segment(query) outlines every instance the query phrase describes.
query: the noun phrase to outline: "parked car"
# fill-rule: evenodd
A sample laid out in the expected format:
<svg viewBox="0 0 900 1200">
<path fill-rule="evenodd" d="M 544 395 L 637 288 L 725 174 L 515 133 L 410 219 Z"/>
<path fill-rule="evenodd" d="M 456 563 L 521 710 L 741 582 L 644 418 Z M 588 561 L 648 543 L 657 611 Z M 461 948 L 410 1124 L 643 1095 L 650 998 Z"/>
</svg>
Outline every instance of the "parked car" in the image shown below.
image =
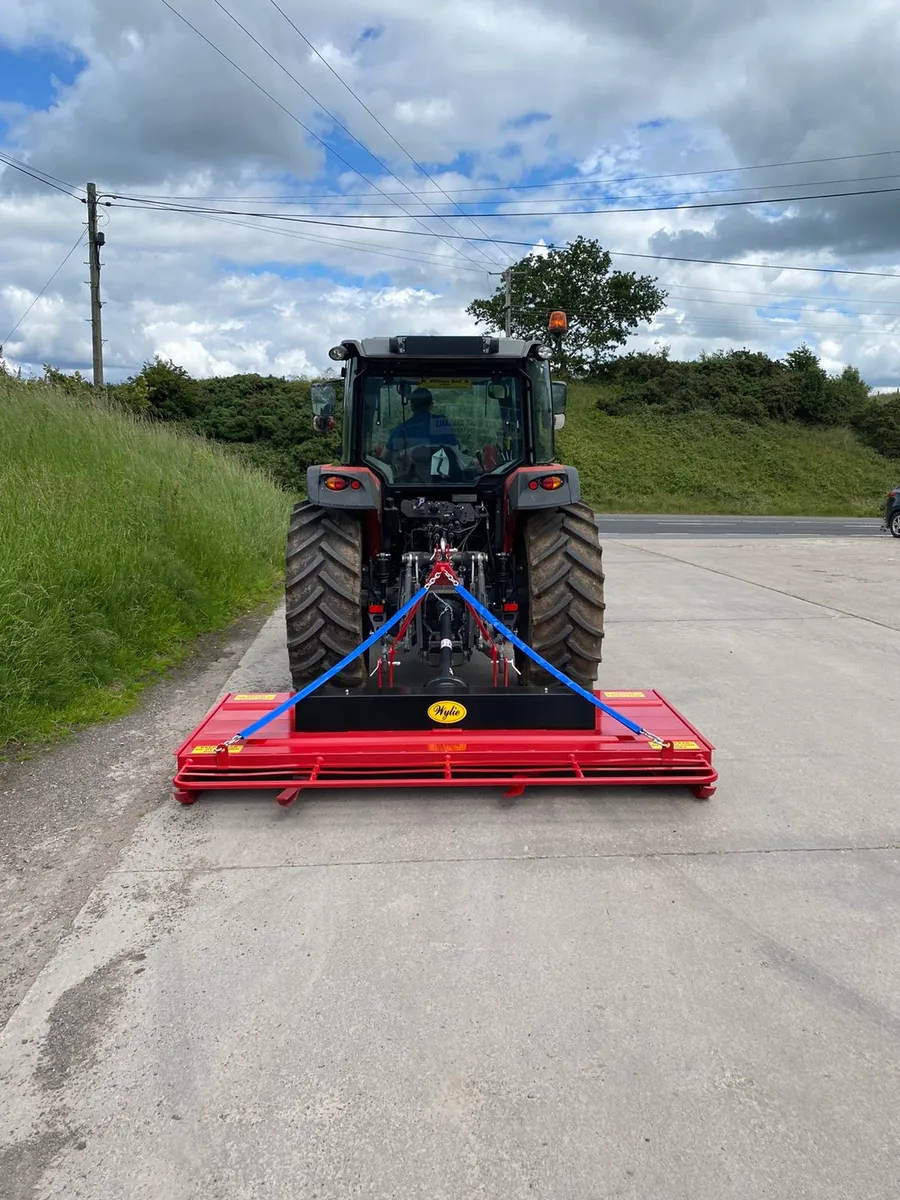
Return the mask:
<svg viewBox="0 0 900 1200">
<path fill-rule="evenodd" d="M 896 538 L 900 538 L 900 485 L 889 492 L 886 499 L 884 520 L 883 527 Z"/>
</svg>

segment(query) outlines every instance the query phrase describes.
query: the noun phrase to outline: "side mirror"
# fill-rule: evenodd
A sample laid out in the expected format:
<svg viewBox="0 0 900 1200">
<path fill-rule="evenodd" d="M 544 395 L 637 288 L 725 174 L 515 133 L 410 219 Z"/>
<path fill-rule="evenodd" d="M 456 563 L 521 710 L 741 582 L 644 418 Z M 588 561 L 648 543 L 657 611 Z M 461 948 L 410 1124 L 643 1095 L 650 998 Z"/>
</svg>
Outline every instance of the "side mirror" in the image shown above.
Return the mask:
<svg viewBox="0 0 900 1200">
<path fill-rule="evenodd" d="M 328 382 L 311 384 L 311 397 L 313 413 L 313 432 L 322 434 L 330 432 L 334 427 L 334 417 L 337 400 L 335 384 Z"/>
<path fill-rule="evenodd" d="M 559 430 L 563 428 L 565 424 L 565 417 L 567 401 L 567 384 L 564 382 L 552 382 L 551 386 L 552 394 L 552 406 L 554 417 L 554 429 Z"/>
</svg>

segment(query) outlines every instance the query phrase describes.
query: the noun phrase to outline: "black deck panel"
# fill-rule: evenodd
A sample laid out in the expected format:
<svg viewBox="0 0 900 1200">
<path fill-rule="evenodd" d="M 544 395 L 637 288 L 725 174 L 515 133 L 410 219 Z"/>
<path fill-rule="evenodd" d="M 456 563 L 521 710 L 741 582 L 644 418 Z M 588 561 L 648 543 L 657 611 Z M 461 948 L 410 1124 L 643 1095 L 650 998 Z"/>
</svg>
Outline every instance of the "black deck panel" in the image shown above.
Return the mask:
<svg viewBox="0 0 900 1200">
<path fill-rule="evenodd" d="M 596 709 L 588 701 L 569 691 L 513 686 L 508 688 L 474 687 L 467 692 L 451 693 L 401 687 L 357 690 L 321 689 L 294 707 L 294 727 L 297 732 L 338 732 L 358 730 L 437 730 L 498 729 L 591 730 L 595 729 Z M 441 722 L 429 716 L 428 708 L 434 704 L 451 705 L 455 703 L 464 706 L 466 713 L 462 720 Z"/>
</svg>

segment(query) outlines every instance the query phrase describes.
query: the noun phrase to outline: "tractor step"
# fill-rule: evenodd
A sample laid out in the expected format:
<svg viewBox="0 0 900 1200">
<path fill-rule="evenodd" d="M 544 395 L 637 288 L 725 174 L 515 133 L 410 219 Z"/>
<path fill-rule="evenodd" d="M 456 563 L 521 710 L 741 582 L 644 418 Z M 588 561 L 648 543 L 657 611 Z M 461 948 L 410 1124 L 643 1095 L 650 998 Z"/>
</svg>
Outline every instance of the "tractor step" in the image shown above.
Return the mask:
<svg viewBox="0 0 900 1200">
<path fill-rule="evenodd" d="M 595 697 L 642 728 L 651 728 L 661 741 L 658 745 L 626 730 L 620 722 L 574 695 L 540 689 L 488 689 L 489 697 L 474 690 L 456 695 L 416 693 L 402 689 L 382 689 L 373 696 L 345 694 L 306 699 L 275 717 L 260 732 L 236 744 L 228 744 L 244 729 L 291 698 L 289 693 L 231 693 L 224 697 L 176 752 L 175 799 L 191 805 L 202 791 L 267 790 L 279 792 L 278 801 L 286 808 L 304 790 L 379 788 L 506 787 L 508 795 L 518 795 L 526 786 L 683 786 L 704 800 L 714 793 L 718 775 L 712 764 L 713 746 L 654 689 L 595 691 Z M 359 719 L 356 727 L 347 726 L 351 717 Z"/>
</svg>

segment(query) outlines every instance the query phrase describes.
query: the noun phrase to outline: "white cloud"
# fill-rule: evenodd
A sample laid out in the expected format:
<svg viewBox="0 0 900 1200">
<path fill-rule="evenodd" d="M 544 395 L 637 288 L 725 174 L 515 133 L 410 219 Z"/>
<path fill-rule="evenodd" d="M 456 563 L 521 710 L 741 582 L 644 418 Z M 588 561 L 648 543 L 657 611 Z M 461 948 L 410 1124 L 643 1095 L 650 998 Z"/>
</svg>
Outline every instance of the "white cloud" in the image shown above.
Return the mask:
<svg viewBox="0 0 900 1200">
<path fill-rule="evenodd" d="M 394 114 L 401 123 L 408 126 L 412 125 L 437 126 L 446 124 L 455 116 L 452 102 L 446 98 L 422 98 L 422 99 L 402 101 L 396 104 L 394 108 Z"/>
<path fill-rule="evenodd" d="M 438 6 L 383 0 L 376 21 L 364 0 L 335 0 L 294 17 L 325 58 L 446 189 L 539 178 L 542 170 L 587 176 L 645 175 L 885 149 L 900 109 L 894 5 L 861 0 L 851 10 L 840 0 L 761 0 L 752 10 L 706 0 L 675 8 L 666 0 L 449 0 Z M 11 49 L 54 46 L 88 64 L 50 107 L 32 113 L 4 104 L 8 151 L 80 186 L 92 177 L 106 190 L 186 196 L 257 196 L 261 212 L 288 189 L 306 196 L 324 189 L 371 193 L 373 187 L 310 141 L 291 115 L 308 125 L 384 191 L 402 196 L 404 187 L 322 116 L 324 104 L 412 189 L 427 189 L 432 207 L 447 205 L 266 0 L 222 0 L 321 103 L 309 98 L 209 0 L 172 0 L 182 12 L 281 102 L 285 114 L 154 0 L 5 0 L 2 40 Z M 198 373 L 250 370 L 304 373 L 327 366 L 326 349 L 341 337 L 400 331 L 458 332 L 471 327 L 464 306 L 497 286 L 495 272 L 527 250 L 438 240 L 452 231 L 481 235 L 457 214 L 441 225 L 406 197 L 405 208 L 422 213 L 428 237 L 407 237 L 386 219 L 359 230 L 288 224 L 255 229 L 183 214 L 108 209 L 103 279 L 106 350 L 113 378 L 159 351 Z M 658 274 L 671 293 L 670 310 L 637 344 L 663 336 L 679 354 L 738 344 L 780 352 L 800 339 L 795 327 L 782 331 L 747 304 L 767 305 L 766 293 L 784 292 L 815 309 L 825 290 L 862 298 L 842 311 L 804 313 L 805 336 L 832 366 L 856 361 L 873 383 L 900 380 L 900 282 L 620 259 L 619 268 Z M 766 220 L 754 209 L 476 220 L 487 231 L 538 246 L 584 233 L 615 250 L 892 269 L 898 242 L 893 195 L 798 205 L 790 220 Z M 0 337 L 15 323 L 71 245 L 84 218 L 83 206 L 7 170 L 0 177 Z M 33 310 L 6 352 L 34 370 L 45 360 L 83 368 L 89 360 L 85 269 L 77 253 Z M 728 188 L 896 172 L 897 157 L 731 176 Z M 701 174 L 677 180 L 641 180 L 621 190 L 639 198 L 711 187 L 711 179 Z M 542 208 L 541 194 L 569 202 L 604 191 L 576 188 L 516 192 L 504 211 Z M 377 195 L 327 206 L 330 213 L 392 211 Z M 294 216 L 321 214 L 321 204 L 286 208 Z"/>
</svg>

